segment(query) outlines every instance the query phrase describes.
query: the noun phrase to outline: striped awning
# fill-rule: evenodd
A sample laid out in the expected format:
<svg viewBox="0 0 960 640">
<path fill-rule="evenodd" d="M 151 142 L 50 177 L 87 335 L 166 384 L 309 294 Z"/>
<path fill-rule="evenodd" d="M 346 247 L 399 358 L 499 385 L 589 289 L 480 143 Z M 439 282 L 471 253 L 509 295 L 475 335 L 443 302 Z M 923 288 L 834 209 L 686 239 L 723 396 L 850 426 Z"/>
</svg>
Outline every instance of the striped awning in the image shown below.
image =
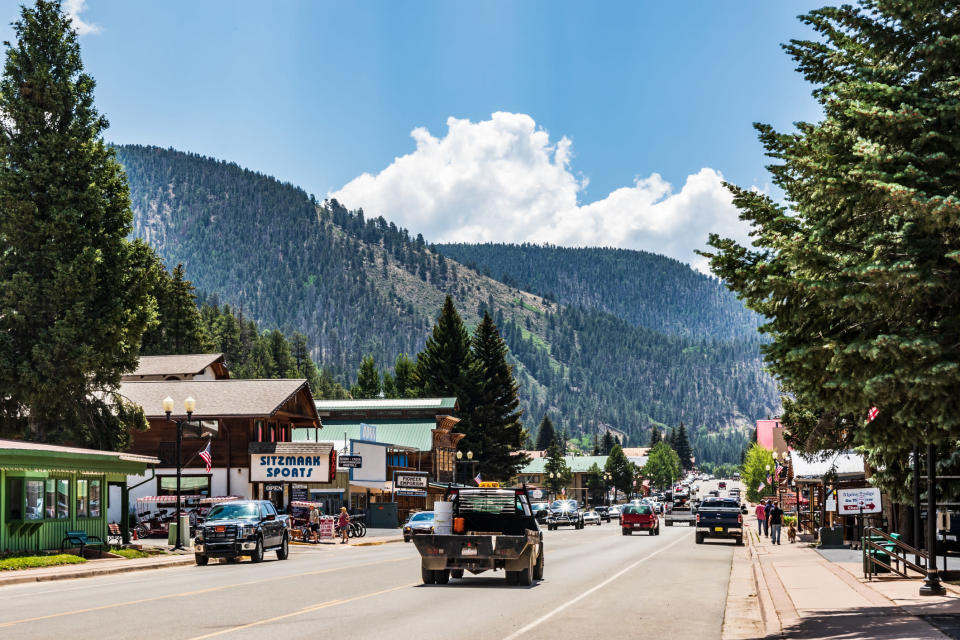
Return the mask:
<svg viewBox="0 0 960 640">
<path fill-rule="evenodd" d="M 150 496 L 142 497 L 137 499 L 137 503 L 148 502 L 162 504 L 171 504 L 176 503 L 176 495 L 165 495 L 163 496 Z M 189 500 L 200 500 L 206 498 L 206 496 L 200 495 L 182 495 L 180 496 L 181 502 Z"/>
</svg>

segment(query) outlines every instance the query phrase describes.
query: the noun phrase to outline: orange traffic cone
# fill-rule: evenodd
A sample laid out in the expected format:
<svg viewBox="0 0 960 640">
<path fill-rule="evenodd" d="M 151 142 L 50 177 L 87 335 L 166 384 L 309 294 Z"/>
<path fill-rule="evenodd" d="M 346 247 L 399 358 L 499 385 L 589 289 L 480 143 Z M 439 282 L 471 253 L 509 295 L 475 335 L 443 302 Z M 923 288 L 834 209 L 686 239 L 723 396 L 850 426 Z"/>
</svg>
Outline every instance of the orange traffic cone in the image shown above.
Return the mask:
<svg viewBox="0 0 960 640">
<path fill-rule="evenodd" d="M 138 540 L 138 537 L 137 530 L 135 527 L 132 531 L 132 540 Z"/>
</svg>

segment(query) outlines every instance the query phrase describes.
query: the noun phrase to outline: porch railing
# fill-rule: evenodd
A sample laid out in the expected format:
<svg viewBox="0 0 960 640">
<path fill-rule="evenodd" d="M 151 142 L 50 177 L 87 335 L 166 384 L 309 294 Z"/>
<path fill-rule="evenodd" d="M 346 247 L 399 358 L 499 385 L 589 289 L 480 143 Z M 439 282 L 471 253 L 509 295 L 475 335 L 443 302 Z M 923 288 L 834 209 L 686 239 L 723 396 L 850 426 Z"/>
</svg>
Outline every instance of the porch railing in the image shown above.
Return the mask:
<svg viewBox="0 0 960 640">
<path fill-rule="evenodd" d="M 925 564 L 929 561 L 926 552 L 917 549 L 896 538 L 876 527 L 865 527 L 863 534 L 862 552 L 864 577 L 871 580 L 878 574 L 878 566 L 883 568 L 904 578 L 918 577 L 909 575 L 910 570 L 915 571 L 922 576 L 926 574 Z M 910 560 L 907 556 L 912 556 L 918 560 L 920 564 Z M 881 558 L 886 558 L 889 562 L 884 562 Z"/>
</svg>

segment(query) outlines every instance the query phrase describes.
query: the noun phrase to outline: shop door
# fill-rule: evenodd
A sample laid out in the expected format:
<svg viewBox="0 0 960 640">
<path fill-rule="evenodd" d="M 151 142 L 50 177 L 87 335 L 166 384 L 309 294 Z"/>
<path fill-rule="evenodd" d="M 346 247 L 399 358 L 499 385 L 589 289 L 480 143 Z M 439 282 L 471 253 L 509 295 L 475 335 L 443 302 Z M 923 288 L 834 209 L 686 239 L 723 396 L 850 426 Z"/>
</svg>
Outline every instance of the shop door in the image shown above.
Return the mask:
<svg viewBox="0 0 960 640">
<path fill-rule="evenodd" d="M 264 494 L 263 499 L 268 500 L 272 503 L 277 511 L 281 513 L 287 513 L 284 509 L 285 504 L 283 486 L 282 484 L 266 484 L 264 487 Z"/>
</svg>

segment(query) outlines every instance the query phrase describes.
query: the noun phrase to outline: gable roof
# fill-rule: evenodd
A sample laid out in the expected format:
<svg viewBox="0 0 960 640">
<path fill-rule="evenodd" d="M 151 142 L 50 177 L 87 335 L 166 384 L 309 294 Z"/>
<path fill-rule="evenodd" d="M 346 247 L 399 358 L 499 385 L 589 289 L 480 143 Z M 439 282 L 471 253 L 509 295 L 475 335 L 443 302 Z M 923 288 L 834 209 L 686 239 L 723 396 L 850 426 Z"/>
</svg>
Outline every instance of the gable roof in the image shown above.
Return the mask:
<svg viewBox="0 0 960 640">
<path fill-rule="evenodd" d="M 281 410 L 284 404 L 299 393 L 306 393 L 306 401 L 302 403 L 312 419 L 319 420 L 305 379 L 225 379 L 221 380 L 144 381 L 126 381 L 121 383 L 119 392 L 124 398 L 141 406 L 148 418 L 166 418 L 161 402 L 168 396 L 176 400 L 175 416 L 183 416 L 182 401 L 189 396 L 196 400 L 196 410 L 193 419 L 211 419 L 221 417 L 269 417 Z"/>
<path fill-rule="evenodd" d="M 127 474 L 139 475 L 143 473 L 148 465 L 161 463 L 159 458 L 122 452 L 107 451 L 13 440 L 0 439 L 0 469 L 35 470 L 56 470 L 79 471 L 104 473 L 108 475 L 108 480 L 125 479 Z"/>
<path fill-rule="evenodd" d="M 219 363 L 222 367 L 224 377 L 228 377 L 224 356 L 221 352 L 211 354 L 198 354 L 143 356 L 140 357 L 137 369 L 133 373 L 125 375 L 125 379 L 133 380 L 141 376 L 194 375 L 202 373 L 206 367 Z"/>
</svg>

